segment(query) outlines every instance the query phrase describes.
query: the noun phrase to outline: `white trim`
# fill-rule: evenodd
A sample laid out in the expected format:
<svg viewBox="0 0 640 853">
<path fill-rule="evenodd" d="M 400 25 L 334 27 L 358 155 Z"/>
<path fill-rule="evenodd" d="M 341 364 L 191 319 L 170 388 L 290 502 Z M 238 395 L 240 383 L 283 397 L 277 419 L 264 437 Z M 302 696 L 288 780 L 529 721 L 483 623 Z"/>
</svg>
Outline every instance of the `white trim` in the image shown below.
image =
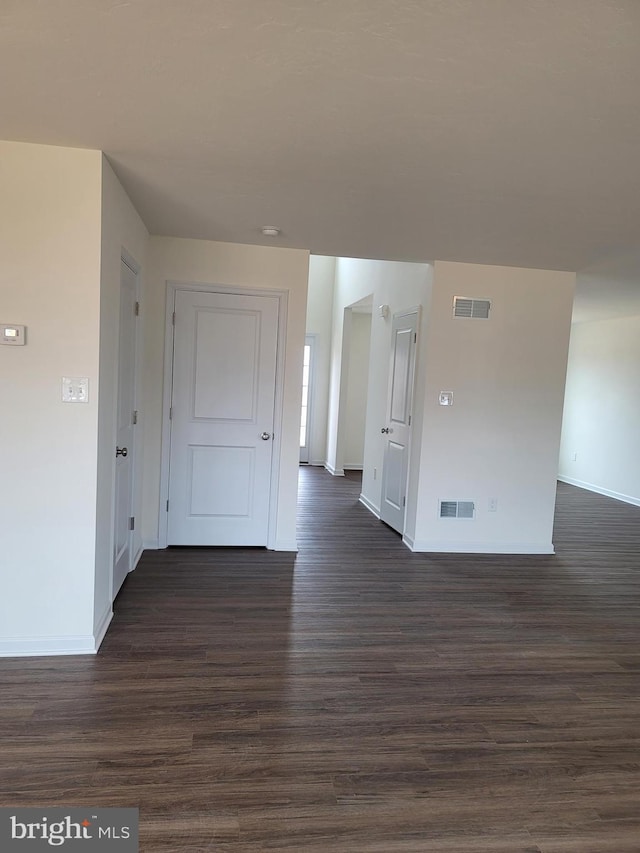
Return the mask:
<svg viewBox="0 0 640 853">
<path fill-rule="evenodd" d="M 27 637 L 7 638 L 0 640 L 0 657 L 27 657 L 69 655 L 87 655 L 96 654 L 98 645 L 93 635 Z"/>
<path fill-rule="evenodd" d="M 278 319 L 274 416 L 274 436 L 272 457 L 269 516 L 266 547 L 270 550 L 281 550 L 277 545 L 277 520 L 283 421 L 284 417 L 284 398 L 285 358 L 287 338 L 288 304 L 288 292 L 269 288 L 247 288 L 220 284 L 166 280 L 166 303 L 162 417 L 159 514 L 158 521 L 158 549 L 166 549 L 168 542 L 168 513 L 166 509 L 169 493 L 170 429 L 169 411 L 171 403 L 174 337 L 173 314 L 175 307 L 175 299 L 177 291 L 189 291 L 263 297 L 269 296 L 278 298 Z"/>
<path fill-rule="evenodd" d="M 284 409 L 285 361 L 287 338 L 288 310 L 288 292 L 267 290 L 249 291 L 233 287 L 232 292 L 237 292 L 260 296 L 270 295 L 278 297 L 278 318 L 274 409 L 274 434 L 269 505 L 269 517 L 266 547 L 271 550 L 281 550 L 277 544 L 278 499 L 279 495 Z"/>
<path fill-rule="evenodd" d="M 306 464 L 313 467 L 326 467 L 326 463 L 325 460 L 312 460 L 314 461 L 310 461 Z"/>
<path fill-rule="evenodd" d="M 140 275 L 142 267 L 134 257 L 123 247 L 121 247 L 121 259 L 137 277 Z"/>
<path fill-rule="evenodd" d="M 277 540 L 273 549 L 270 549 L 275 551 L 290 552 L 296 552 L 299 550 L 297 540 Z"/>
<path fill-rule="evenodd" d="M 136 569 L 139 562 L 141 558 L 143 553 L 144 547 L 141 542 L 138 550 L 132 561 L 130 570 L 128 571 L 131 573 Z"/>
<path fill-rule="evenodd" d="M 402 541 L 404 545 L 412 551 L 416 551 L 415 544 L 415 540 L 405 532 L 402 537 Z"/>
<path fill-rule="evenodd" d="M 640 506 L 640 498 L 627 495 L 617 492 L 576 479 L 559 475 L 558 480 L 567 484 L 571 485 L 612 498 L 616 500 L 636 506 Z"/>
<path fill-rule="evenodd" d="M 175 293 L 177 288 L 166 281 L 166 306 L 164 348 L 163 393 L 161 428 L 160 498 L 158 509 L 158 548 L 163 549 L 167 547 L 168 535 L 168 512 L 167 508 L 169 490 L 170 428 L 169 412 L 171 403 L 173 362 L 173 315 L 175 307 Z"/>
<path fill-rule="evenodd" d="M 343 466 L 343 470 L 346 471 L 348 470 L 353 471 L 363 471 L 364 469 L 362 464 L 353 464 L 345 463 Z"/>
<path fill-rule="evenodd" d="M 154 539 L 147 539 L 143 540 L 142 545 L 143 550 L 160 550 L 159 542 L 157 538 Z"/>
<path fill-rule="evenodd" d="M 378 519 L 380 519 L 380 512 L 378 507 L 377 507 L 362 494 L 360 494 L 359 498 L 359 502 Z"/>
<path fill-rule="evenodd" d="M 343 468 L 333 468 L 329 463 L 325 463 L 324 468 L 333 476 L 345 476 Z"/>
<path fill-rule="evenodd" d="M 140 493 L 142 432 L 134 427 L 141 422 L 138 418 L 138 424 L 134 425 L 130 464 L 132 468 L 130 495 L 130 510 L 133 515 L 140 514 L 137 499 Z M 114 586 L 116 526 L 117 511 L 116 468 L 116 458 L 112 451 L 111 489 L 112 493 L 111 510 L 112 514 L 110 551 L 112 555 L 110 570 L 110 607 L 114 599 Z M 134 354 L 133 407 L 139 414 L 140 406 L 141 336 L 141 332 L 138 313 L 133 327 L 134 335 Z M 122 295 L 122 263 L 135 275 L 134 298 L 136 304 L 141 306 L 141 264 L 121 245 L 120 254 L 120 283 L 118 291 L 119 299 Z M 117 350 L 118 356 L 116 373 L 114 378 L 115 386 L 114 398 L 116 403 L 113 416 L 113 436 L 117 439 L 117 409 L 119 397 L 120 355 L 120 322 L 121 306 L 119 301 L 118 308 Z M 135 559 L 133 550 L 137 535 L 134 531 L 129 531 L 129 572 L 133 571 L 142 552 L 141 549 Z"/>
<path fill-rule="evenodd" d="M 96 629 L 94 629 L 94 651 L 97 652 L 105 636 L 114 614 L 111 606 L 111 604 L 105 612 Z"/>
<path fill-rule="evenodd" d="M 413 540 L 406 535 L 402 541 L 414 552 L 449 553 L 494 554 L 509 554 L 550 555 L 555 553 L 553 543 L 527 542 L 504 542 L 500 541 L 492 542 L 465 542 L 441 540 Z"/>
</svg>

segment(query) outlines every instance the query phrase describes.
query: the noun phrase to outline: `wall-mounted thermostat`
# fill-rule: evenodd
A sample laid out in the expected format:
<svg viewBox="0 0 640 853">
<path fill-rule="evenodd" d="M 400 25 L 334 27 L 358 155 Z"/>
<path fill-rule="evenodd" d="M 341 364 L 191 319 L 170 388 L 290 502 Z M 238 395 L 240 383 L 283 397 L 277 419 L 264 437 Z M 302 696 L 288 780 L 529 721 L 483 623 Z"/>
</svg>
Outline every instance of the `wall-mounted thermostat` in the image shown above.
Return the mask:
<svg viewBox="0 0 640 853">
<path fill-rule="evenodd" d="M 20 346 L 25 345 L 26 341 L 26 328 L 24 325 L 4 324 L 0 324 L 0 343 L 5 345 Z"/>
<path fill-rule="evenodd" d="M 453 391 L 440 391 L 439 396 L 439 405 L 444 406 L 449 406 L 453 405 Z"/>
</svg>

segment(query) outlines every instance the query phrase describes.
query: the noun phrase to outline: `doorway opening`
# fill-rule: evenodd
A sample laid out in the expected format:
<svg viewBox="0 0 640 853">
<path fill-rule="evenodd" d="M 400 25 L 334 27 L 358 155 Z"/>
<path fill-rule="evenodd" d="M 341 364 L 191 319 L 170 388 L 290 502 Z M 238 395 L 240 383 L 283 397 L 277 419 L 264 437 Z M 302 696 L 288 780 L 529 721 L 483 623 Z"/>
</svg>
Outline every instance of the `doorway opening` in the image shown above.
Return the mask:
<svg viewBox="0 0 640 853">
<path fill-rule="evenodd" d="M 300 426 L 300 453 L 299 462 L 308 465 L 309 461 L 312 427 L 315 349 L 315 335 L 306 335 L 303 356 L 303 371 L 301 417 Z"/>
</svg>

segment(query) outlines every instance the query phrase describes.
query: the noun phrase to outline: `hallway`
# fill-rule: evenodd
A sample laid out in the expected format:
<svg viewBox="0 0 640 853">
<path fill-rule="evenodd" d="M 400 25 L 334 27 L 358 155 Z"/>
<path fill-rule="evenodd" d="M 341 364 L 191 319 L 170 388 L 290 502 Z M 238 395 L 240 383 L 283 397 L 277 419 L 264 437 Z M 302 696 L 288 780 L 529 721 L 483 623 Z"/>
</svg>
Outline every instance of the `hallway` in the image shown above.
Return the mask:
<svg viewBox="0 0 640 853">
<path fill-rule="evenodd" d="M 276 850 L 310 853 L 638 853 L 640 770 L 640 509 L 559 483 L 555 557 L 527 557 L 411 554 L 394 534 L 359 504 L 359 475 L 334 478 L 321 468 L 301 468 L 298 555 L 251 549 L 174 549 L 146 553 L 116 602 L 116 615 L 98 657 L 0 659 L 0 804 L 140 806 L 141 851 L 211 851 L 222 853 Z"/>
</svg>

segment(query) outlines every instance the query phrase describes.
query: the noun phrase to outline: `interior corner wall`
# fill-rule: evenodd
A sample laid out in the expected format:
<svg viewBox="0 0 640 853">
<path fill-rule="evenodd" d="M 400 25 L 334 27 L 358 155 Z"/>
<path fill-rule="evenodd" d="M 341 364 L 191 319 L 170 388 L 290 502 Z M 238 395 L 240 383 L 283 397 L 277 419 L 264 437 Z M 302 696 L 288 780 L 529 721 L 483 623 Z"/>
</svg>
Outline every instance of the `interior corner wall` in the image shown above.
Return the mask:
<svg viewBox="0 0 640 853">
<path fill-rule="evenodd" d="M 101 219 L 101 153 L 94 151 L 0 141 L 0 288 L 3 322 L 27 325 L 26 347 L 0 346 L 0 385 L 3 401 L 1 425 L 0 462 L 5 485 L 0 494 L 0 540 L 2 544 L 2 593 L 0 597 L 0 655 L 73 653 L 94 652 L 94 579 L 96 528 Z M 62 376 L 89 378 L 89 403 L 71 404 L 61 402 Z"/>
<path fill-rule="evenodd" d="M 309 261 L 309 276 L 306 321 L 306 334 L 314 336 L 313 392 L 309 433 L 309 465 L 325 465 L 327 457 L 327 429 L 329 384 L 331 353 L 332 320 L 336 259 L 332 257 L 311 255 Z"/>
<path fill-rule="evenodd" d="M 102 156 L 101 282 L 100 289 L 100 392 L 98 412 L 98 462 L 94 626 L 94 632 L 99 639 L 106 629 L 112 610 L 112 580 L 114 547 L 115 463 L 119 337 L 121 258 L 124 250 L 139 269 L 139 286 L 141 294 L 146 268 L 146 257 L 149 234 L 141 219 L 121 185 L 107 159 Z M 140 406 L 133 457 L 135 461 L 134 480 L 134 517 L 141 519 L 142 444 L 141 439 L 145 414 Z M 142 550 L 141 524 L 134 529 L 133 552 L 137 556 Z M 142 342 L 144 306 L 139 319 L 137 332 L 139 349 Z M 140 392 L 140 380 L 136 385 Z"/>
<path fill-rule="evenodd" d="M 640 506 L 640 447 L 638 443 L 638 430 L 640 419 L 640 315 L 622 318 L 573 324 L 571 333 L 560 458 L 559 477 L 566 482 Z"/>
<path fill-rule="evenodd" d="M 501 553 L 553 553 L 552 536 L 564 389 L 575 278 L 573 273 L 444 262 L 435 262 L 433 293 L 426 348 L 426 384 L 423 417 L 420 476 L 416 507 L 414 550 Z M 491 299 L 489 320 L 453 319 L 453 300 L 456 295 Z M 475 517 L 470 520 L 438 517 L 440 500 L 474 501 Z M 440 390 L 453 391 L 454 405 L 447 407 L 437 403 Z M 497 501 L 497 511 L 490 511 L 490 499 Z"/>
<path fill-rule="evenodd" d="M 331 372 L 329 402 L 327 468 L 341 470 L 343 463 L 343 451 L 340 445 L 340 418 L 344 417 L 344 399 L 341 400 L 341 381 L 343 360 L 345 311 L 353 304 L 371 295 L 373 299 L 373 307 L 369 362 L 369 381 L 368 385 L 361 501 L 373 512 L 379 514 L 384 446 L 380 432 L 381 425 L 386 422 L 386 418 L 392 315 L 417 306 L 423 310 L 419 335 L 424 335 L 430 295 L 431 265 L 425 264 L 339 258 L 336 262 L 336 283 L 334 295 Z M 386 319 L 380 316 L 376 308 L 383 304 L 389 306 L 389 315 Z"/>
<path fill-rule="evenodd" d="M 285 291 L 288 295 L 284 368 L 283 425 L 279 474 L 275 550 L 296 550 L 296 523 L 303 352 L 306 321 L 306 306 L 309 271 L 309 255 L 308 251 L 177 238 L 152 237 L 149 242 L 148 266 L 144 284 L 143 299 L 145 313 L 142 404 L 144 411 L 143 535 L 146 547 L 158 547 L 159 533 L 161 443 L 166 304 L 166 283 L 193 283 Z"/>
</svg>

